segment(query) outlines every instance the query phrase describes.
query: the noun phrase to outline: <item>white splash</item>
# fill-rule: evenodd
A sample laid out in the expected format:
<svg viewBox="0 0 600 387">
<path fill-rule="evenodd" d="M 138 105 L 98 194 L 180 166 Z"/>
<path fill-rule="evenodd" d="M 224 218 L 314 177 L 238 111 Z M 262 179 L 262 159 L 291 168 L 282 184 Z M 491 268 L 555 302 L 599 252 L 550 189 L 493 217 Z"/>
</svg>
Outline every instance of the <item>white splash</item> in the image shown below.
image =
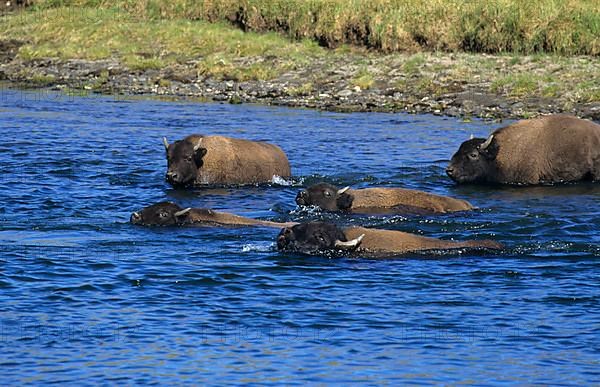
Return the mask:
<svg viewBox="0 0 600 387">
<path fill-rule="evenodd" d="M 283 186 L 290 186 L 294 185 L 294 181 L 291 179 L 286 179 L 280 176 L 276 175 L 275 174 L 272 178 L 271 183 Z"/>
<path fill-rule="evenodd" d="M 242 251 L 243 253 L 254 252 L 268 252 L 273 251 L 274 247 L 274 243 L 270 243 L 266 244 L 246 244 L 242 246 Z"/>
</svg>

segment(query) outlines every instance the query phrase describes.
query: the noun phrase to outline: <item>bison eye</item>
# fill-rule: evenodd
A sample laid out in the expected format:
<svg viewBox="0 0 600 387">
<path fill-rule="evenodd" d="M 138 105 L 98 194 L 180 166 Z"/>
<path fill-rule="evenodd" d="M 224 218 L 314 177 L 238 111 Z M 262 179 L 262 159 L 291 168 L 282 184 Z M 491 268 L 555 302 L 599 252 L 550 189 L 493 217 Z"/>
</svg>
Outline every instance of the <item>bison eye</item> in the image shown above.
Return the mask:
<svg viewBox="0 0 600 387">
<path fill-rule="evenodd" d="M 160 212 L 159 215 L 159 217 L 164 218 L 168 216 L 169 215 L 165 212 Z"/>
<path fill-rule="evenodd" d="M 473 160 L 477 160 L 479 156 L 480 155 L 476 152 L 473 152 L 469 154 L 469 158 Z"/>
<path fill-rule="evenodd" d="M 324 195 L 327 197 L 330 197 L 331 196 L 331 192 L 327 191 L 324 191 Z"/>
<path fill-rule="evenodd" d="M 190 162 L 192 161 L 192 156 L 187 156 L 186 158 L 185 156 L 185 161 Z"/>
</svg>

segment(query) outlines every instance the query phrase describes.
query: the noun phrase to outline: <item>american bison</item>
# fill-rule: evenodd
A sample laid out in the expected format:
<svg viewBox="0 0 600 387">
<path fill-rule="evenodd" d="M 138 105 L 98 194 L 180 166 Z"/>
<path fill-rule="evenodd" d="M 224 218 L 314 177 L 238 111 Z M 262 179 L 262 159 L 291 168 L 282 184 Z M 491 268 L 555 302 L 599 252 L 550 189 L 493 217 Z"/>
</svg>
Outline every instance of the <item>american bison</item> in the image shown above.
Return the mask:
<svg viewBox="0 0 600 387">
<path fill-rule="evenodd" d="M 490 183 L 527 185 L 572 182 L 584 180 L 593 181 L 600 181 L 600 125 L 590 121 L 567 115 L 551 115 L 539 118 L 519 121 L 511 125 L 495 130 L 487 139 L 476 138 L 463 142 L 458 151 L 454 154 L 446 171 L 449 177 L 458 183 Z"/>
<path fill-rule="evenodd" d="M 171 202 L 161 202 L 146 207 L 139 211 L 131 213 L 130 222 L 137 225 L 152 226 L 174 226 L 197 225 L 222 226 L 260 226 L 278 228 L 292 226 L 296 224 L 291 222 L 283 223 L 259 220 L 203 208 L 182 208 L 176 204 Z"/>
<path fill-rule="evenodd" d="M 480 249 L 489 249 L 498 250 L 504 248 L 500 243 L 488 240 L 449 241 L 426 237 L 398 231 L 366 228 L 360 227 L 351 227 L 343 229 L 331 223 L 321 222 L 307 222 L 282 229 L 277 240 L 277 246 L 280 251 L 289 252 L 295 252 L 307 254 L 319 254 L 340 251 L 349 253 L 354 256 L 377 257 L 395 256 L 413 252 L 432 250 Z"/>
<path fill-rule="evenodd" d="M 284 152 L 278 146 L 267 143 L 217 136 L 191 135 L 170 145 L 165 137 L 163 141 L 167 156 L 168 168 L 165 179 L 173 186 L 233 185 L 240 185 L 272 182 L 274 175 L 286 178 L 291 176 L 289 162 Z"/>
<path fill-rule="evenodd" d="M 378 188 L 352 189 L 346 187 L 341 189 L 328 183 L 319 183 L 299 192 L 296 198 L 296 204 L 307 206 L 313 205 L 328 211 L 342 211 L 358 213 L 444 213 L 456 211 L 466 211 L 474 208 L 471 204 L 463 200 L 433 194 L 416 190 L 397 188 Z"/>
</svg>

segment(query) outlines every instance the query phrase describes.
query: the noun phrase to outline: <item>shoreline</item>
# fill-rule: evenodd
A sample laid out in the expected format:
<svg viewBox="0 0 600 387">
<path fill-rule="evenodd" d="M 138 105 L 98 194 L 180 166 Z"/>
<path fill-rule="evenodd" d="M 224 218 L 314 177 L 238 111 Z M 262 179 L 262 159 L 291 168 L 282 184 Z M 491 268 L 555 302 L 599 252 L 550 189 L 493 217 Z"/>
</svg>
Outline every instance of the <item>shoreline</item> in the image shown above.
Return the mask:
<svg viewBox="0 0 600 387">
<path fill-rule="evenodd" d="M 522 55 L 515 64 L 515 57 L 497 55 L 453 53 L 421 53 L 415 70 L 407 71 L 406 65 L 415 55 L 401 54 L 386 55 L 367 52 L 354 52 L 311 60 L 306 65 L 285 71 L 273 79 L 256 81 L 238 81 L 231 79 L 219 79 L 198 74 L 196 60 L 158 68 L 131 70 L 117 58 L 94 60 L 49 58 L 24 60 L 18 57 L 19 48 L 26 42 L 14 40 L 0 40 L 0 81 L 12 87 L 47 88 L 77 93 L 144 95 L 234 103 L 254 103 L 341 112 L 391 112 L 428 113 L 466 119 L 477 118 L 492 120 L 527 118 L 549 113 L 567 113 L 594 120 L 600 120 L 600 101 L 581 102 L 568 95 L 538 96 L 534 89 L 515 92 L 516 85 L 495 85 L 485 76 L 487 72 L 494 71 L 505 74 L 508 80 L 514 74 L 530 74 L 541 68 L 567 80 L 571 72 L 588 73 L 592 81 L 595 74 L 600 74 L 600 59 L 585 57 L 564 58 L 568 65 L 554 63 L 555 57 L 535 58 Z M 237 58 L 237 66 L 244 67 L 270 58 Z M 456 65 L 468 73 L 456 75 Z M 467 64 L 481 59 L 481 66 Z M 362 72 L 367 75 L 362 79 L 356 75 Z M 493 63 L 495 67 L 491 69 L 489 63 Z M 557 68 L 548 70 L 553 65 Z"/>
</svg>

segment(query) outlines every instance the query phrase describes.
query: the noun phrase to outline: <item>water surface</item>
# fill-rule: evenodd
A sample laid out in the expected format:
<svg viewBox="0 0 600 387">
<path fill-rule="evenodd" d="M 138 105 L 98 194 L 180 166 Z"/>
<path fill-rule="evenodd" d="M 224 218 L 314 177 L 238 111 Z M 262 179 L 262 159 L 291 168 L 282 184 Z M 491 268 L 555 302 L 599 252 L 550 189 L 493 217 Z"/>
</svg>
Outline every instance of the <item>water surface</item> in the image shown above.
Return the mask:
<svg viewBox="0 0 600 387">
<path fill-rule="evenodd" d="M 445 165 L 457 146 L 471 135 L 484 136 L 500 125 L 424 115 L 386 114 L 341 114 L 258 106 L 68 96 L 54 92 L 5 90 L 0 92 L 0 245 L 0 380 L 11 384 L 123 382 L 173 384 L 194 383 L 319 384 L 333 382 L 452 384 L 477 382 L 481 384 L 546 383 L 588 385 L 600 383 L 600 314 L 599 185 L 585 184 L 559 187 L 507 188 L 456 187 L 444 174 Z M 410 255 L 396 260 L 335 259 L 279 254 L 273 246 L 278 230 L 263 228 L 143 228 L 128 224 L 130 212 L 164 199 L 186 206 L 207 207 L 275 221 L 321 219 L 408 231 L 447 239 L 490 238 L 503 242 L 508 248 L 499 254 Z M 289 156 L 295 178 L 282 184 L 230 189 L 174 190 L 163 181 L 166 165 L 161 136 L 172 141 L 193 133 L 219 134 L 278 143 Z M 475 212 L 434 217 L 349 217 L 298 210 L 293 200 L 299 188 L 322 180 L 352 187 L 399 186 L 465 198 L 480 208 Z"/>
</svg>

